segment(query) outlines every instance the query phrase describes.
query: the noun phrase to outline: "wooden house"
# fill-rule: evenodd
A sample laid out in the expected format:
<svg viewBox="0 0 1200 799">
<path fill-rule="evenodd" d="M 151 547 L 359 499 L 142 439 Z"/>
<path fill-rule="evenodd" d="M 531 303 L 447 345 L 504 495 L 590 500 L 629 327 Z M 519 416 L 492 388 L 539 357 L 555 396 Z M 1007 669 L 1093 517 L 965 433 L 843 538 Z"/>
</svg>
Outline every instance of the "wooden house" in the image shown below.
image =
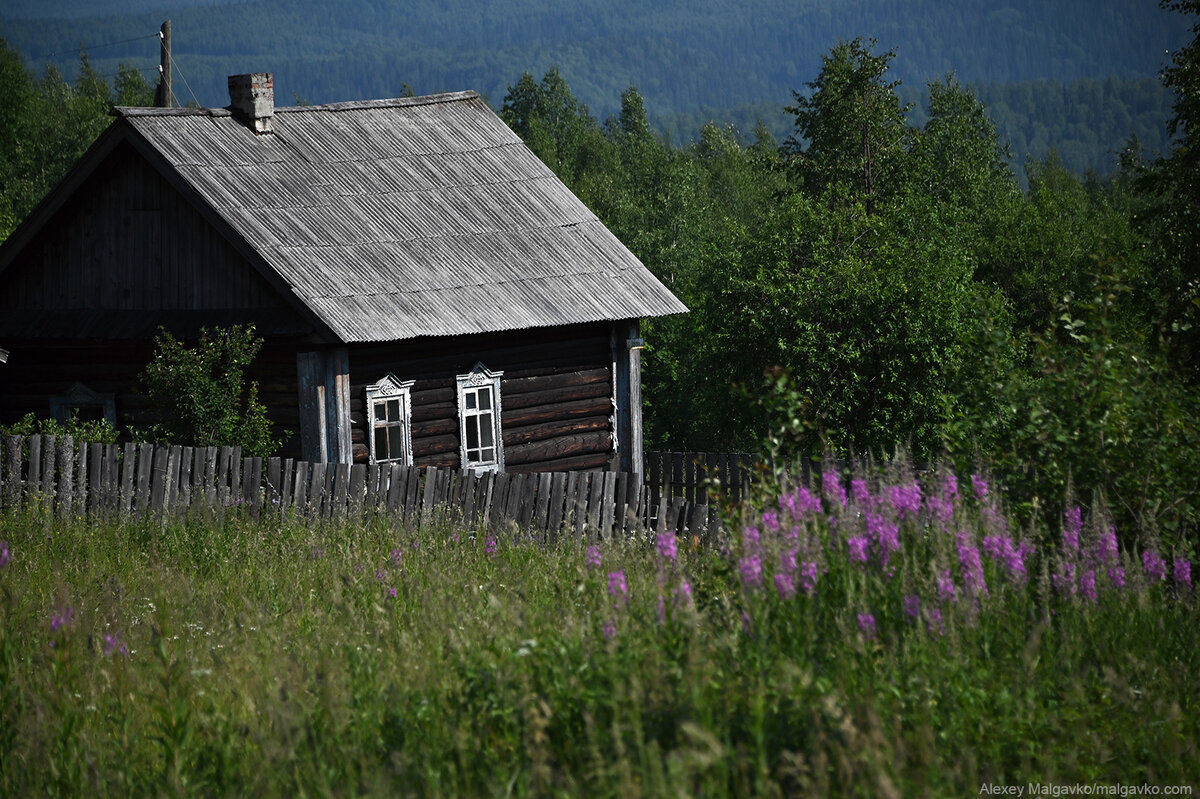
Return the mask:
<svg viewBox="0 0 1200 799">
<path fill-rule="evenodd" d="M 183 339 L 196 338 L 201 328 L 252 323 L 265 343 L 250 373 L 276 427 L 294 433 L 284 454 L 322 462 L 385 462 L 522 471 L 610 468 L 641 471 L 639 319 L 687 311 L 473 92 L 275 109 L 270 74 L 230 77 L 231 106 L 223 109 L 118 108 L 115 121 L 0 249 L 0 422 L 10 422 L 28 412 L 106 416 L 121 425 L 146 423 L 136 377 L 153 355 L 153 338 L 160 327 Z"/>
</svg>

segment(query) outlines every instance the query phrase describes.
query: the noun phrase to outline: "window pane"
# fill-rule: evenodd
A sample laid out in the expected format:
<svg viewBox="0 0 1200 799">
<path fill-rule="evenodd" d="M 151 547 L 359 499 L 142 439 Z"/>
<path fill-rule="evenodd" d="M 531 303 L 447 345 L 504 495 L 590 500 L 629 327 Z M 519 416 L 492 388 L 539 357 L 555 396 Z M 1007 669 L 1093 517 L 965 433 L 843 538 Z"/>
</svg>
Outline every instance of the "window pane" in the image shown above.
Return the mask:
<svg viewBox="0 0 1200 799">
<path fill-rule="evenodd" d="M 493 446 L 494 442 L 493 437 L 492 414 L 482 414 L 477 418 L 480 426 L 480 430 L 482 446 L 487 447 Z"/>
<path fill-rule="evenodd" d="M 387 411 L 388 415 L 387 417 L 389 421 L 397 421 L 401 418 L 400 407 L 400 400 L 391 400 L 387 402 Z"/>
<path fill-rule="evenodd" d="M 403 436 L 402 431 L 399 427 L 389 428 L 389 458 L 395 460 L 403 460 L 403 455 L 402 447 L 403 441 Z"/>
<path fill-rule="evenodd" d="M 475 416 L 466 418 L 465 423 L 467 442 L 467 449 L 473 449 L 478 448 L 480 444 L 479 433 L 479 417 Z"/>
<path fill-rule="evenodd" d="M 465 409 L 472 410 L 476 408 L 476 391 L 468 391 L 464 393 Z"/>
<path fill-rule="evenodd" d="M 480 454 L 478 460 L 481 462 L 490 462 L 495 460 L 493 448 L 485 448 L 480 451 Z"/>
<path fill-rule="evenodd" d="M 479 396 L 479 408 L 482 410 L 490 410 L 492 406 L 491 397 L 491 387 L 481 387 L 478 392 Z"/>
<path fill-rule="evenodd" d="M 374 432 L 374 455 L 377 462 L 387 458 L 387 428 L 376 428 Z"/>
<path fill-rule="evenodd" d="M 385 403 L 373 403 L 375 420 L 382 421 L 386 419 L 386 410 Z"/>
</svg>

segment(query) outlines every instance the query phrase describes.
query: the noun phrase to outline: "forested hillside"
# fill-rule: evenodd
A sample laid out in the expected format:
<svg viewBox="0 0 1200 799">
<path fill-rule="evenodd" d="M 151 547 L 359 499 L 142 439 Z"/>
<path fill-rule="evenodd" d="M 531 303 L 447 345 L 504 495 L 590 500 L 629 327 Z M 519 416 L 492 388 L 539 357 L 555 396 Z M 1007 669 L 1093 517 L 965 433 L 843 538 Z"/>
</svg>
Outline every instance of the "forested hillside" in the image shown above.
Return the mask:
<svg viewBox="0 0 1200 799">
<path fill-rule="evenodd" d="M 280 101 L 326 102 L 397 95 L 405 84 L 418 93 L 469 88 L 483 92 L 496 105 L 523 71 L 539 75 L 556 65 L 579 97 L 602 119 L 617 110 L 620 93 L 633 84 L 644 94 L 651 120 L 677 143 L 694 139 L 704 121 L 733 122 L 745 133 L 761 120 L 781 138 L 788 124 L 779 111 L 819 67 L 819 56 L 841 40 L 873 36 L 884 50 L 896 50 L 892 71 L 917 99 L 925 83 L 952 73 L 998 107 L 993 116 L 1013 147 L 1016 163 L 1058 147 L 1070 169 L 1112 171 L 1112 154 L 1134 130 L 1149 149 L 1165 149 L 1165 93 L 1157 83 L 1145 84 L 1165 63 L 1165 54 L 1186 40 L 1186 26 L 1149 0 L 1067 0 L 1058 3 L 921 0 L 769 0 L 753 3 L 712 0 L 643 4 L 620 0 L 582 0 L 568 4 L 536 0 L 498 2 L 357 0 L 329 4 L 312 0 L 158 3 L 153 0 L 43 3 L 11 0 L 0 13 L 0 32 L 37 70 L 49 61 L 72 75 L 79 46 L 86 46 L 99 74 L 113 76 L 122 62 L 151 73 L 158 61 L 155 33 L 163 19 L 172 17 L 179 101 L 223 106 L 227 74 L 257 70 L 274 71 Z M 1107 121 L 1096 107 L 1064 120 L 1062 108 L 1086 104 L 1089 90 L 1075 81 L 1108 80 L 1102 100 L 1114 117 Z"/>
</svg>

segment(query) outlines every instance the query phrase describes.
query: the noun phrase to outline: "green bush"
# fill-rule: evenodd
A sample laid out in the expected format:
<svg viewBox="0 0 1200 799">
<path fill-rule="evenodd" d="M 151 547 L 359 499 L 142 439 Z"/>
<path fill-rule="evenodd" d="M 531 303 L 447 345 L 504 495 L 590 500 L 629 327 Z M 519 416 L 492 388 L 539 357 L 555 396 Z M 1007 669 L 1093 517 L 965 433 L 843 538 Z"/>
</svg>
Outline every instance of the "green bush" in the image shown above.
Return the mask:
<svg viewBox="0 0 1200 799">
<path fill-rule="evenodd" d="M 245 383 L 243 371 L 254 359 L 262 345 L 262 339 L 255 337 L 253 325 L 234 326 L 226 330 L 203 329 L 197 345 L 189 348 L 164 330 L 156 337 L 157 353 L 140 376 L 147 397 L 160 420 L 149 429 L 148 434 L 155 442 L 193 446 L 240 446 L 246 455 L 265 456 L 276 450 L 282 441 L 273 437 L 265 406 L 259 401 L 256 382 Z"/>
<path fill-rule="evenodd" d="M 37 434 L 60 437 L 71 436 L 75 441 L 108 444 L 116 443 L 118 431 L 106 418 L 88 421 L 82 420 L 75 414 L 66 424 L 52 418 L 39 418 L 31 411 L 19 421 L 7 426 L 0 425 L 0 434 L 7 435 L 27 436 Z"/>
</svg>

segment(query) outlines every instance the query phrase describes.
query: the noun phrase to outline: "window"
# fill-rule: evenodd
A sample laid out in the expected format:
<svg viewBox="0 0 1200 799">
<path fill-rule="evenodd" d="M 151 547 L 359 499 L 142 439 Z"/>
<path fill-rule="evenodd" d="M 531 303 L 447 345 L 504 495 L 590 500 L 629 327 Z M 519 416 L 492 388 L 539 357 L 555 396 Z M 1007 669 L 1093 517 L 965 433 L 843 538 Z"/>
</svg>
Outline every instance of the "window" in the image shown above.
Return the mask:
<svg viewBox="0 0 1200 799">
<path fill-rule="evenodd" d="M 371 464 L 396 462 L 405 465 L 412 465 L 411 428 L 411 404 L 410 389 L 415 381 L 400 381 L 390 373 L 378 382 L 366 388 L 367 417 L 370 421 L 369 460 Z"/>
<path fill-rule="evenodd" d="M 75 418 L 82 422 L 92 422 L 105 420 L 115 428 L 117 421 L 114 393 L 97 393 L 81 383 L 74 383 L 64 394 L 52 396 L 50 400 L 51 417 L 64 425 Z"/>
<path fill-rule="evenodd" d="M 490 371 L 481 363 L 477 363 L 469 373 L 457 376 L 460 425 L 460 450 L 463 469 L 503 470 L 503 450 L 500 425 L 500 378 L 503 373 Z"/>
</svg>

